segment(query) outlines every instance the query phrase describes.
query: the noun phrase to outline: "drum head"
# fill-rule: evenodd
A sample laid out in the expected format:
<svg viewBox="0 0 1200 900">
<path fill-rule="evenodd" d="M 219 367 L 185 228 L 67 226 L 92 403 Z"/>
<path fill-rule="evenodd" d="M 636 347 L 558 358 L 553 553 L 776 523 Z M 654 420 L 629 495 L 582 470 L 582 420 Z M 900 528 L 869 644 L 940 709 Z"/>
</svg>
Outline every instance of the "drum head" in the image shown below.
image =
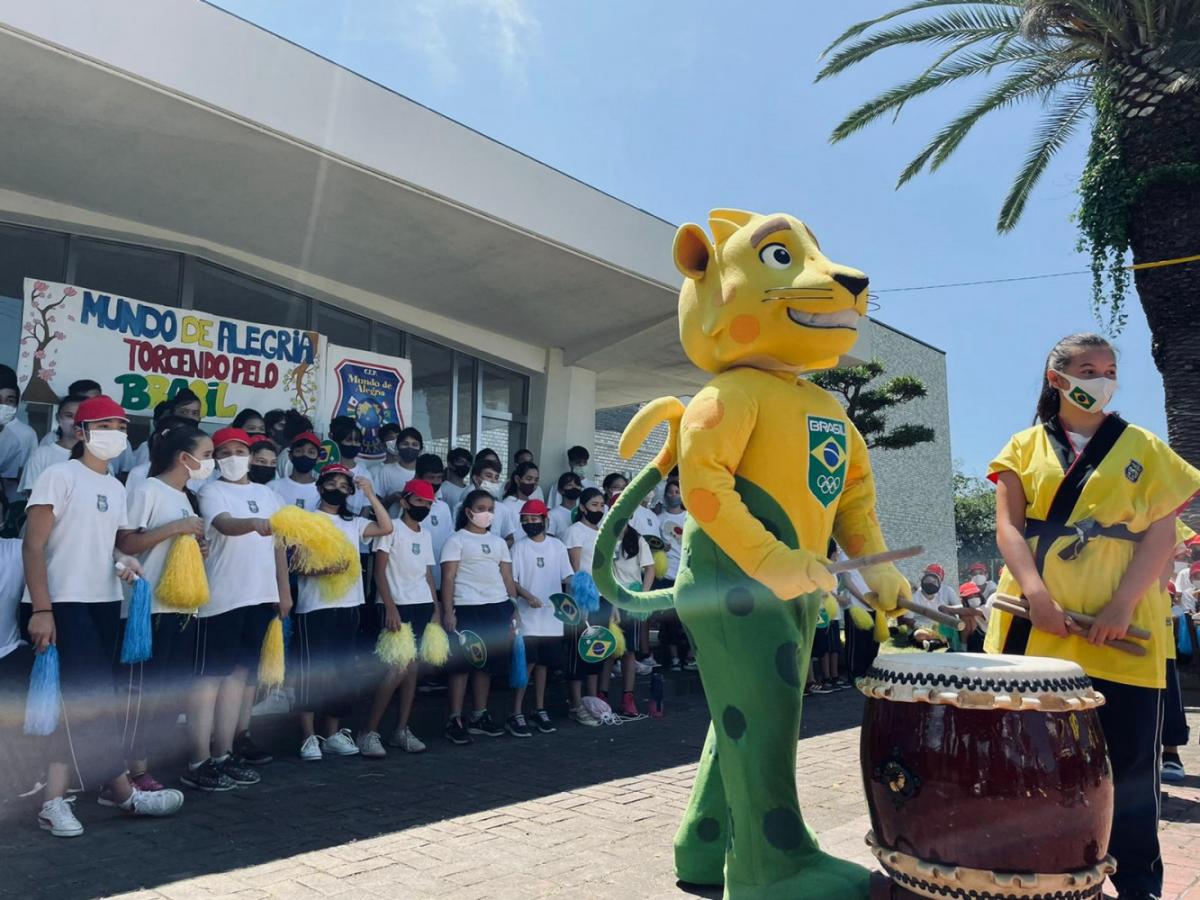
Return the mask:
<svg viewBox="0 0 1200 900">
<path fill-rule="evenodd" d="M 1093 708 L 1102 704 L 1104 699 L 1078 665 L 1069 661 L 1043 657 L 990 654 L 948 653 L 943 654 L 910 653 L 880 655 L 857 687 L 869 697 L 897 702 L 922 702 L 970 708 L 1060 711 Z"/>
</svg>

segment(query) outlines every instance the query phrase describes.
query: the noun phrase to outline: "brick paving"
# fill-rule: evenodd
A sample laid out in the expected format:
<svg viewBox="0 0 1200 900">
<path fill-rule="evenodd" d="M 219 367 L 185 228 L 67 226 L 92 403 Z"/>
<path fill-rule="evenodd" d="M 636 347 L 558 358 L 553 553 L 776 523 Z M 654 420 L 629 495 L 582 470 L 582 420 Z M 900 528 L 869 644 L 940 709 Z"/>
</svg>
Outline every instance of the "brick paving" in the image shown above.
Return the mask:
<svg viewBox="0 0 1200 900">
<path fill-rule="evenodd" d="M 222 795 L 190 795 L 182 816 L 166 822 L 124 819 L 82 797 L 80 816 L 89 830 L 80 840 L 53 840 L 33 828 L 32 815 L 0 823 L 1 896 L 63 900 L 112 896 L 140 900 L 363 898 L 694 897 L 674 884 L 670 841 L 688 796 L 708 720 L 702 697 L 690 696 L 670 703 L 667 718 L 589 730 L 562 722 L 559 733 L 523 741 L 505 737 L 458 749 L 435 737 L 422 757 L 394 754 L 382 762 L 353 758 L 310 763 L 285 758 L 264 769 L 262 785 Z M 829 851 L 871 865 L 863 840 L 868 824 L 857 768 L 861 696 L 851 691 L 809 699 L 796 760 L 804 813 Z M 1169 898 L 1200 897 L 1200 777 L 1193 774 L 1186 784 L 1165 789 L 1163 837 Z M 1200 748 L 1189 748 L 1184 759 L 1190 771 L 1200 773 Z"/>
</svg>

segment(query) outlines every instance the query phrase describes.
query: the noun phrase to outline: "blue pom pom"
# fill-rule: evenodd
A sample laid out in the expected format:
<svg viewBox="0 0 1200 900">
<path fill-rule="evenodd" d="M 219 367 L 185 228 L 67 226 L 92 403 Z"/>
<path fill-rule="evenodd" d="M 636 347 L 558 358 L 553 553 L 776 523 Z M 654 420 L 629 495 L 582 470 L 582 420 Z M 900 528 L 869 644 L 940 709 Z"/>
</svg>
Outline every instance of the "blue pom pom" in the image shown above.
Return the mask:
<svg viewBox="0 0 1200 900">
<path fill-rule="evenodd" d="M 31 673 L 25 714 L 24 733 L 29 735 L 46 736 L 53 734 L 58 725 L 60 706 L 59 661 L 56 647 L 51 645 L 42 653 L 37 655 Z"/>
<path fill-rule="evenodd" d="M 290 644 L 293 634 L 294 627 L 292 618 L 290 615 L 283 619 L 282 630 L 284 647 L 287 648 Z"/>
<path fill-rule="evenodd" d="M 152 654 L 151 607 L 151 592 L 149 584 L 145 579 L 139 578 L 134 582 L 121 654 L 121 663 L 132 664 L 149 660 Z"/>
<path fill-rule="evenodd" d="M 600 601 L 600 594 L 597 586 L 590 572 L 585 570 L 577 573 L 573 576 L 571 584 L 571 595 L 579 608 L 586 613 L 594 612 L 599 609 Z"/>
<path fill-rule="evenodd" d="M 511 663 L 509 679 L 509 686 L 515 689 L 527 687 L 528 681 L 528 670 L 524 638 L 523 633 L 518 629 L 515 634 L 511 658 Z"/>
</svg>

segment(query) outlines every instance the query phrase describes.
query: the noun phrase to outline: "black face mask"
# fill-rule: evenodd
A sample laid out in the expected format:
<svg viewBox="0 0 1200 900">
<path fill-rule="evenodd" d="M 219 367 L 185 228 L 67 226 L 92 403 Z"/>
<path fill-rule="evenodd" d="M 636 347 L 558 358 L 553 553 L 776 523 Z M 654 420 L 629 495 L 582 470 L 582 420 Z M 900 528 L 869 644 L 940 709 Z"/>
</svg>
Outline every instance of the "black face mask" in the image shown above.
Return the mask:
<svg viewBox="0 0 1200 900">
<path fill-rule="evenodd" d="M 410 505 L 407 510 L 408 517 L 414 522 L 419 523 L 423 521 L 427 518 L 431 511 L 431 507 L 419 507 Z"/>
<path fill-rule="evenodd" d="M 339 443 L 338 446 L 341 457 L 347 459 L 353 459 L 358 456 L 361 449 L 360 445 L 353 445 L 345 443 Z"/>
<path fill-rule="evenodd" d="M 527 536 L 531 538 L 534 538 L 540 535 L 545 531 L 545 527 L 544 523 L 539 522 L 537 523 L 523 523 L 522 527 Z"/>
<path fill-rule="evenodd" d="M 566 500 L 574 502 L 578 500 L 581 495 L 582 490 L 578 488 L 569 488 L 561 492 L 561 496 Z"/>
<path fill-rule="evenodd" d="M 420 448 L 404 447 L 400 447 L 397 451 L 397 455 L 400 460 L 407 464 L 415 463 L 420 454 Z"/>
<path fill-rule="evenodd" d="M 531 495 L 536 491 L 538 486 L 536 483 L 530 484 L 523 482 L 518 482 L 516 486 L 519 493 L 523 496 L 527 497 Z"/>
<path fill-rule="evenodd" d="M 248 475 L 250 481 L 257 484 L 266 484 L 273 480 L 276 476 L 276 466 L 261 464 L 250 464 Z"/>
<path fill-rule="evenodd" d="M 345 501 L 348 495 L 336 488 L 325 488 L 320 490 L 320 496 L 322 501 L 331 506 L 340 508 Z"/>
<path fill-rule="evenodd" d="M 457 478 L 464 479 L 469 476 L 471 469 L 471 464 L 454 464 L 451 468 Z"/>
<path fill-rule="evenodd" d="M 583 517 L 590 523 L 597 526 L 603 519 L 606 512 L 602 510 L 585 510 L 583 513 Z"/>
<path fill-rule="evenodd" d="M 940 587 L 940 583 L 935 579 L 922 579 L 921 584 L 922 592 L 929 596 L 937 593 Z"/>
<path fill-rule="evenodd" d="M 317 462 L 316 458 L 305 456 L 297 456 L 293 455 L 291 458 L 293 470 L 300 474 L 307 474 L 313 471 Z"/>
</svg>

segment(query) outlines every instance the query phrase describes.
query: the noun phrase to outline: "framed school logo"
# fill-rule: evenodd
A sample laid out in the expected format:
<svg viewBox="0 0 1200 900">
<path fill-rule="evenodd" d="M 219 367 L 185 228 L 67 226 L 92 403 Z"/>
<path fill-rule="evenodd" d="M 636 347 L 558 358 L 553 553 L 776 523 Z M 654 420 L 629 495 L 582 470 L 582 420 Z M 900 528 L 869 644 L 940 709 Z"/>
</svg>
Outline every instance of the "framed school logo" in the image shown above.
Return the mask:
<svg viewBox="0 0 1200 900">
<path fill-rule="evenodd" d="M 459 634 L 459 643 L 468 662 L 476 669 L 481 669 L 485 667 L 487 662 L 487 645 L 478 634 L 469 630 L 461 630 Z"/>
<path fill-rule="evenodd" d="M 807 416 L 808 444 L 810 460 L 808 467 L 808 488 L 822 506 L 828 508 L 840 495 L 844 485 L 848 459 L 846 425 L 843 421 L 815 416 Z"/>
<path fill-rule="evenodd" d="M 612 656 L 616 648 L 616 640 L 613 634 L 608 628 L 601 626 L 591 626 L 584 631 L 578 642 L 578 651 L 580 656 L 585 662 L 594 663 L 601 662 Z"/>
<path fill-rule="evenodd" d="M 259 508 L 257 502 L 254 500 L 248 500 L 248 508 L 251 513 L 259 513 Z"/>
<path fill-rule="evenodd" d="M 109 507 L 106 495 L 99 495 L 98 493 L 96 505 L 97 510 L 103 513 L 107 511 Z"/>
<path fill-rule="evenodd" d="M 1144 471 L 1144 467 L 1137 461 L 1131 459 L 1124 472 L 1126 479 L 1132 483 L 1137 483 Z"/>
</svg>

